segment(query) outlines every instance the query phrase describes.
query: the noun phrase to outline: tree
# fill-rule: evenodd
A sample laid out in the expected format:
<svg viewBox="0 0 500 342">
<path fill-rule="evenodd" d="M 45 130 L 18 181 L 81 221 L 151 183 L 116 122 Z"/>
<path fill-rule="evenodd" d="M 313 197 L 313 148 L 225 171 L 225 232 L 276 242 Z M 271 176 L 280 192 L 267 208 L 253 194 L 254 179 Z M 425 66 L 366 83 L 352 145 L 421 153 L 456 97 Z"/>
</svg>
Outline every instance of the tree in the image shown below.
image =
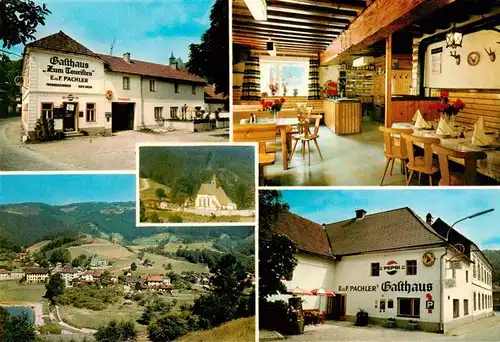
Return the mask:
<svg viewBox="0 0 500 342">
<path fill-rule="evenodd" d="M 144 251 L 140 251 L 139 254 L 138 259 L 139 257 L 139 261 L 140 260 L 144 259 Z"/>
<path fill-rule="evenodd" d="M 294 243 L 285 236 L 275 231 L 274 228 L 276 222 L 282 214 L 288 211 L 288 204 L 282 202 L 281 192 L 274 190 L 259 191 L 259 295 L 259 299 L 265 301 L 268 296 L 284 292 L 286 289 L 282 281 L 283 278 L 290 279 L 297 262 L 295 256 L 297 249 Z"/>
<path fill-rule="evenodd" d="M 135 341 L 137 338 L 137 332 L 135 326 L 133 322 L 127 321 L 118 322 L 115 320 L 111 320 L 108 324 L 103 326 L 99 327 L 97 331 L 94 335 L 95 339 L 99 342 L 124 342 Z"/>
<path fill-rule="evenodd" d="M 2 0 L 0 3 L 0 38 L 3 42 L 3 48 L 9 49 L 13 46 L 19 44 L 25 44 L 30 40 L 34 40 L 35 38 L 33 34 L 36 33 L 36 29 L 39 24 L 45 25 L 45 17 L 52 12 L 44 5 L 46 4 L 38 5 L 33 0 Z"/>
<path fill-rule="evenodd" d="M 217 93 L 222 93 L 229 95 L 229 60 L 229 27 L 228 4 L 228 0 L 216 0 L 211 10 L 210 19 L 211 21 L 210 28 L 202 35 L 200 44 L 190 44 L 190 49 L 189 60 L 186 65 L 189 72 L 203 77 L 211 84 L 215 84 Z"/>
<path fill-rule="evenodd" d="M 50 277 L 49 282 L 45 285 L 46 289 L 45 299 L 46 298 L 48 299 L 54 304 L 56 300 L 55 299 L 56 297 L 62 295 L 64 292 L 65 286 L 65 282 L 60 273 L 57 273 Z"/>
<path fill-rule="evenodd" d="M 182 317 L 178 315 L 168 313 L 151 323 L 148 327 L 148 337 L 151 341 L 156 342 L 165 342 L 174 341 L 188 332 L 189 332 L 189 327 L 187 321 Z"/>
<path fill-rule="evenodd" d="M 36 340 L 36 332 L 35 328 L 33 324 L 25 313 L 21 315 L 15 316 L 10 316 L 6 309 L 0 306 L 0 341 L 5 342 L 31 342 Z"/>
<path fill-rule="evenodd" d="M 130 267 L 132 271 L 136 271 L 137 270 L 137 266 L 135 262 L 133 262 L 130 266 Z"/>
<path fill-rule="evenodd" d="M 164 189 L 162 188 L 158 188 L 155 190 L 155 194 L 158 198 L 160 200 L 166 197 L 166 194 Z"/>
</svg>

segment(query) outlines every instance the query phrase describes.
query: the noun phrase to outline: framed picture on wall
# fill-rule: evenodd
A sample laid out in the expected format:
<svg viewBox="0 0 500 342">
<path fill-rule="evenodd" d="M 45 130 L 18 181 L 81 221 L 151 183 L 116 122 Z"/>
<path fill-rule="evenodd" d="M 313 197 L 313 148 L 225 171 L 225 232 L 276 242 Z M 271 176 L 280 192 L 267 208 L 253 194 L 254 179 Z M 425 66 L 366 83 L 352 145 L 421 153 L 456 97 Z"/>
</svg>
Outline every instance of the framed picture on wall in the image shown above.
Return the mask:
<svg viewBox="0 0 500 342">
<path fill-rule="evenodd" d="M 442 70 L 442 60 L 443 50 L 441 46 L 440 48 L 432 49 L 431 52 L 431 57 L 432 73 L 435 74 L 441 74 Z"/>
</svg>

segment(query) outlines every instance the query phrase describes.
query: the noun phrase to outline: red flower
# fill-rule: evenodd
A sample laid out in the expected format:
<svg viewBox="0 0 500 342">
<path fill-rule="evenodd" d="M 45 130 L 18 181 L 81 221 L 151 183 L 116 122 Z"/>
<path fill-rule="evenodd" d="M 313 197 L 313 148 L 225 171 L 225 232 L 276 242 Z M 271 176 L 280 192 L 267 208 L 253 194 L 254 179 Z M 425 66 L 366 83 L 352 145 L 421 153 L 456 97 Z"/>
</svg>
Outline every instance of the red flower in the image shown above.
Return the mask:
<svg viewBox="0 0 500 342">
<path fill-rule="evenodd" d="M 440 98 L 444 98 L 449 96 L 449 92 L 444 90 L 441 92 Z"/>
<path fill-rule="evenodd" d="M 270 107 L 274 104 L 270 101 L 266 102 L 266 107 Z"/>
<path fill-rule="evenodd" d="M 437 110 L 440 111 L 445 111 L 448 107 L 448 105 L 446 104 L 437 104 Z"/>
<path fill-rule="evenodd" d="M 274 100 L 274 104 L 276 104 L 277 105 L 281 103 L 279 99 L 275 99 L 277 100 Z"/>
<path fill-rule="evenodd" d="M 265 101 L 266 100 L 262 99 L 261 98 L 260 103 L 263 107 L 265 105 Z"/>
<path fill-rule="evenodd" d="M 283 96 L 280 100 L 281 103 L 285 103 L 285 99 Z"/>
<path fill-rule="evenodd" d="M 465 107 L 465 103 L 459 99 L 458 99 L 454 102 L 453 106 L 456 108 L 461 110 L 462 109 Z"/>
<path fill-rule="evenodd" d="M 435 103 L 430 104 L 428 107 L 430 110 L 436 110 L 437 108 L 437 104 Z"/>
</svg>

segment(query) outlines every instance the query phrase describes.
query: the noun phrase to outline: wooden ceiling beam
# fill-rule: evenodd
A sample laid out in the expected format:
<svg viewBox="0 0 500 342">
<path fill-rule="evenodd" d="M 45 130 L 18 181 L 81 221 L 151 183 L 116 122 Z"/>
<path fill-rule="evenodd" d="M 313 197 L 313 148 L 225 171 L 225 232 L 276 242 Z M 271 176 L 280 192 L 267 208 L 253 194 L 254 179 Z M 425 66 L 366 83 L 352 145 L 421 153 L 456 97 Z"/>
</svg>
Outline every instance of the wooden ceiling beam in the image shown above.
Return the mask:
<svg viewBox="0 0 500 342">
<path fill-rule="evenodd" d="M 327 33 L 323 31 L 312 30 L 312 31 L 307 30 L 291 29 L 283 29 L 263 26 L 258 24 L 248 24 L 233 22 L 232 29 L 238 28 L 250 31 L 255 31 L 272 34 L 273 33 L 282 33 L 294 35 L 301 37 L 309 36 L 326 38 L 332 40 L 338 36 L 338 33 Z"/>
<path fill-rule="evenodd" d="M 334 28 L 342 30 L 346 28 L 349 23 L 337 23 L 333 21 L 329 20 L 317 19 L 310 19 L 305 17 L 295 16 L 273 15 L 268 13 L 267 18 L 271 20 L 283 21 L 290 22 L 310 24 L 321 25 L 325 26 L 329 28 Z"/>
<path fill-rule="evenodd" d="M 280 46 L 286 46 L 305 47 L 317 49 L 321 50 L 320 51 L 324 49 L 324 45 L 320 44 L 305 43 L 299 42 L 282 42 L 274 41 L 275 45 L 279 47 Z M 246 42 L 251 43 L 258 44 L 264 47 L 266 47 L 266 45 L 267 41 L 256 38 L 248 38 L 234 37 L 234 41 L 237 42 Z"/>
<path fill-rule="evenodd" d="M 329 46 L 330 40 L 306 39 L 296 37 L 292 37 L 260 34 L 256 32 L 240 32 L 236 30 L 233 30 L 233 37 L 247 38 L 257 38 L 262 39 L 267 42 L 269 39 L 273 41 L 291 41 L 308 43 L 312 43 Z"/>
<path fill-rule="evenodd" d="M 328 10 L 300 9 L 296 7 L 290 7 L 283 4 L 279 3 L 270 2 L 267 7 L 268 12 L 277 13 L 286 13 L 306 16 L 321 17 L 334 21 L 337 20 L 345 20 L 349 22 L 357 15 L 353 12 L 341 11 L 335 12 L 335 10 Z"/>
<path fill-rule="evenodd" d="M 342 33 L 341 37 L 335 40 L 321 55 L 321 64 L 330 64 L 343 55 L 355 53 L 357 50 L 366 48 L 380 40 L 401 29 L 412 24 L 416 20 L 427 16 L 439 9 L 455 1 L 456 0 L 415 0 L 411 1 L 403 0 L 378 0 L 371 3 L 371 5 L 356 18 L 352 22 L 347 30 Z"/>
<path fill-rule="evenodd" d="M 331 43 L 332 39 L 328 37 L 316 36 L 305 36 L 296 34 L 292 34 L 276 32 L 270 32 L 258 30 L 250 30 L 241 28 L 233 27 L 233 34 L 237 33 L 241 35 L 243 34 L 256 35 L 256 34 L 264 36 L 271 39 L 276 38 L 292 38 L 296 40 L 314 41 L 318 41 Z"/>
<path fill-rule="evenodd" d="M 236 16 L 233 15 L 233 22 L 242 23 L 257 23 L 263 26 L 274 27 L 291 28 L 303 30 L 316 30 L 329 33 L 340 33 L 344 28 L 339 28 L 329 27 L 324 25 L 312 24 L 303 25 L 293 24 L 290 23 L 285 20 L 263 21 L 256 22 L 252 17 L 248 17 Z"/>
<path fill-rule="evenodd" d="M 306 45 L 285 44 L 281 43 L 283 44 L 276 44 L 276 50 L 291 49 L 296 49 L 301 50 L 301 49 L 310 51 L 314 51 L 318 53 L 324 48 L 322 47 Z M 266 44 L 263 42 L 258 40 L 238 39 L 237 39 L 233 42 L 236 44 L 243 45 L 249 47 L 258 47 L 263 49 L 266 50 Z"/>
<path fill-rule="evenodd" d="M 317 57 L 318 54 L 315 52 L 295 51 L 289 51 L 283 52 L 277 51 L 277 55 L 280 56 L 287 56 L 308 57 Z M 251 51 L 252 55 L 262 55 L 267 56 L 269 55 L 267 51 L 266 50 L 256 49 L 252 49 Z"/>
<path fill-rule="evenodd" d="M 276 0 L 275 2 L 291 4 L 309 6 L 316 7 L 320 7 L 329 9 L 346 10 L 354 11 L 359 13 L 367 7 L 365 1 L 359 0 L 335 1 L 325 1 L 303 0 Z"/>
</svg>

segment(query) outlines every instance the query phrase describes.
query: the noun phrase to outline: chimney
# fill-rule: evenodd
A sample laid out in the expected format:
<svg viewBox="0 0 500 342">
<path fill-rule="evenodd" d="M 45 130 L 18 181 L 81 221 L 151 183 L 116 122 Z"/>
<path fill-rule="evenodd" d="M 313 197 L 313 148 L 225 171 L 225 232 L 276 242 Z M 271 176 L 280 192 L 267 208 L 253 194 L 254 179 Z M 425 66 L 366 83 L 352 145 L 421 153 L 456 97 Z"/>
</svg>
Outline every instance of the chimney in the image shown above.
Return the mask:
<svg viewBox="0 0 500 342">
<path fill-rule="evenodd" d="M 432 225 L 432 222 L 433 218 L 431 214 L 432 213 L 428 213 L 426 216 L 426 223 L 430 225 Z"/>
<path fill-rule="evenodd" d="M 363 219 L 365 216 L 367 212 L 363 209 L 359 209 L 355 211 L 356 215 L 356 219 Z"/>
<path fill-rule="evenodd" d="M 130 53 L 128 52 L 123 54 L 123 59 L 128 63 L 130 63 Z"/>
</svg>

